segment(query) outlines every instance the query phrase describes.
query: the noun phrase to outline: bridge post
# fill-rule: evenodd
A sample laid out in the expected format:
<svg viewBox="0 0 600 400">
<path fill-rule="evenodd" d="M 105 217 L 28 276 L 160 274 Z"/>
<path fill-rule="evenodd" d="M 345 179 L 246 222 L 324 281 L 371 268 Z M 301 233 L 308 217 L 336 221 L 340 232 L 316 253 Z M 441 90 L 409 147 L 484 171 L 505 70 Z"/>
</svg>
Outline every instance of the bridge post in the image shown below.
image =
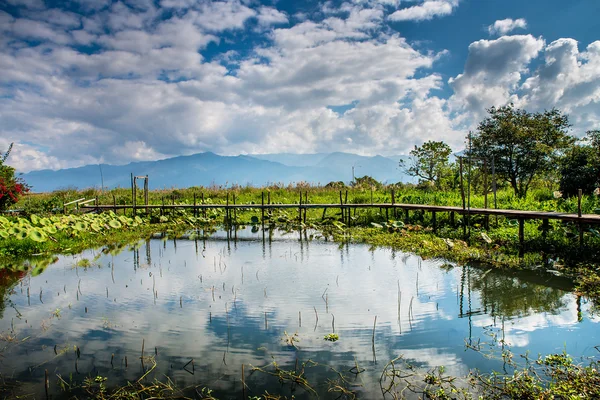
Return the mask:
<svg viewBox="0 0 600 400">
<path fill-rule="evenodd" d="M 519 256 L 521 259 L 524 255 L 524 220 L 523 218 L 519 218 Z"/>
<path fill-rule="evenodd" d="M 264 225 L 264 215 L 265 217 L 264 207 L 265 203 L 264 202 L 264 192 L 261 192 L 261 203 L 262 207 L 261 210 L 261 221 Z"/>
</svg>

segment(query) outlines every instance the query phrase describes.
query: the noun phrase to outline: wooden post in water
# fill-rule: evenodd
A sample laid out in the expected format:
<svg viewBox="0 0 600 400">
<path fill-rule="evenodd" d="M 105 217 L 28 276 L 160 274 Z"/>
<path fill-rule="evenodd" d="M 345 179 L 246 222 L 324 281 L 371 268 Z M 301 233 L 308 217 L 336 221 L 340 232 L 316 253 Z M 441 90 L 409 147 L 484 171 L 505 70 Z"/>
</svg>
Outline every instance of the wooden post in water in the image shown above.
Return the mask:
<svg viewBox="0 0 600 400">
<path fill-rule="evenodd" d="M 149 201 L 149 184 L 148 175 L 146 175 L 144 181 L 144 197 L 146 208 L 146 214 L 150 213 L 149 212 L 149 207 L 148 209 Z"/>
<path fill-rule="evenodd" d="M 134 187 L 135 185 L 134 180 L 133 173 L 131 173 L 131 187 L 132 205 L 132 213 L 135 214 L 135 191 Z"/>
<path fill-rule="evenodd" d="M 113 196 L 113 211 L 116 215 L 117 210 L 116 205 L 116 197 L 113 193 L 112 198 Z"/>
<path fill-rule="evenodd" d="M 461 197 L 462 201 L 463 217 L 463 236 L 466 237 L 466 216 L 464 213 L 466 208 L 465 195 L 464 189 L 463 170 L 463 159 L 461 156 L 459 159 L 459 167 L 460 185 Z"/>
<path fill-rule="evenodd" d="M 542 238 L 545 239 L 546 239 L 547 234 L 549 229 L 549 221 L 548 219 L 544 219 L 542 223 Z"/>
<path fill-rule="evenodd" d="M 395 204 L 395 193 L 394 189 L 392 189 L 391 194 L 391 200 L 393 208 L 393 216 L 395 220 L 397 218 L 396 207 L 394 206 Z"/>
<path fill-rule="evenodd" d="M 436 233 L 437 229 L 436 211 L 432 211 L 432 217 L 433 233 Z"/>
<path fill-rule="evenodd" d="M 523 218 L 519 218 L 519 256 L 521 259 L 524 255 L 524 220 Z"/>
<path fill-rule="evenodd" d="M 578 217 L 581 218 L 582 216 L 582 189 L 578 189 Z M 583 246 L 584 239 L 583 241 L 584 234 L 583 229 L 583 224 L 579 222 L 578 226 L 579 230 L 579 238 L 580 246 Z"/>
<path fill-rule="evenodd" d="M 197 217 L 197 207 L 196 194 L 194 191 L 193 197 L 194 207 L 193 212 L 193 216 L 196 217 Z"/>
<path fill-rule="evenodd" d="M 261 223 L 265 224 L 264 223 L 265 212 L 264 205 L 265 205 L 264 198 L 264 192 L 261 192 L 261 206 L 262 204 L 261 213 Z"/>
<path fill-rule="evenodd" d="M 487 164 L 487 160 L 485 159 L 483 160 L 484 174 L 484 208 L 487 209 L 488 207 L 488 177 Z M 484 218 L 485 224 L 485 229 L 489 231 L 489 215 L 485 215 Z"/>
<path fill-rule="evenodd" d="M 205 193 L 201 192 L 201 202 L 204 206 L 205 201 L 204 200 L 204 194 Z M 206 218 L 206 208 L 203 208 L 203 217 Z"/>
<path fill-rule="evenodd" d="M 162 206 L 160 211 L 160 215 L 163 216 L 164 214 L 164 212 L 165 200 L 163 195 L 161 199 L 162 201 Z"/>
<path fill-rule="evenodd" d="M 237 208 L 235 207 L 236 203 L 236 197 L 235 193 L 232 194 L 233 198 L 233 206 L 234 204 L 233 213 L 234 216 L 233 219 L 235 223 L 237 220 Z"/>
<path fill-rule="evenodd" d="M 226 214 L 225 218 L 226 220 L 226 224 L 229 224 L 229 219 L 230 221 L 229 214 L 229 192 L 227 192 L 226 199 Z"/>
<path fill-rule="evenodd" d="M 304 221 L 305 225 L 306 224 L 307 216 L 307 209 L 305 206 L 303 215 Z M 308 204 L 308 193 L 309 192 L 305 191 L 305 201 L 304 203 L 305 205 Z"/>
<path fill-rule="evenodd" d="M 302 222 L 302 193 L 300 190 L 299 197 L 299 207 L 298 211 L 299 217 L 299 224 L 303 223 Z"/>
<path fill-rule="evenodd" d="M 342 192 L 340 189 L 339 194 L 340 203 L 341 207 L 340 206 L 341 214 L 341 220 L 344 221 L 345 221 L 344 215 L 343 200 L 342 196 Z"/>
<path fill-rule="evenodd" d="M 267 193 L 268 198 L 267 201 L 270 206 L 271 204 L 271 198 L 270 189 Z M 269 208 L 268 213 L 269 217 L 272 217 L 272 208 Z"/>
</svg>

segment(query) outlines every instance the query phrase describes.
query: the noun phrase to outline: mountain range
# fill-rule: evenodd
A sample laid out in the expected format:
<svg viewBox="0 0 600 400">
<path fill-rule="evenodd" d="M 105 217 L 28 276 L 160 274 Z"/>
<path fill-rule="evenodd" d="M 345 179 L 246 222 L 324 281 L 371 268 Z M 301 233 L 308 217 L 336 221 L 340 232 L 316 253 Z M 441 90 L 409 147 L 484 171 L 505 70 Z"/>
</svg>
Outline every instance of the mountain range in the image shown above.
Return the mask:
<svg viewBox="0 0 600 400">
<path fill-rule="evenodd" d="M 33 192 L 47 192 L 63 188 L 116 187 L 129 187 L 131 180 L 130 175 L 149 175 L 149 187 L 153 189 L 234 184 L 258 186 L 275 183 L 291 183 L 304 181 L 314 184 L 324 185 L 332 181 L 352 182 L 353 174 L 358 178 L 367 175 L 383 183 L 412 182 L 413 178 L 405 174 L 398 166 L 399 159 L 407 159 L 407 156 L 362 156 L 343 152 L 308 154 L 290 154 L 286 153 L 253 155 L 223 156 L 208 152 L 182 156 L 154 161 L 135 162 L 124 165 L 95 164 L 74 168 L 55 170 L 38 170 L 22 174 L 22 178 L 31 186 Z"/>
</svg>

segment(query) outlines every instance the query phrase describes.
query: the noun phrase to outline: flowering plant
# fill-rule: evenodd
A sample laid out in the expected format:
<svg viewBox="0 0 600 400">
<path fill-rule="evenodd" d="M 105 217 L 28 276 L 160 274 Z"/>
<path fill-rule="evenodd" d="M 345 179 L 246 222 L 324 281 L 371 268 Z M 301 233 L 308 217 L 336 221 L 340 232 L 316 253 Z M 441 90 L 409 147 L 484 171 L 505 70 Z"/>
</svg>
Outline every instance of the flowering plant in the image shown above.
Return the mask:
<svg viewBox="0 0 600 400">
<path fill-rule="evenodd" d="M 8 157 L 12 148 L 12 143 L 8 150 L 0 160 L 0 211 L 6 210 L 9 207 L 18 202 L 18 201 L 21 196 L 29 191 L 29 186 L 20 178 L 15 176 L 15 169 L 9 166 L 4 164 L 5 161 Z"/>
</svg>

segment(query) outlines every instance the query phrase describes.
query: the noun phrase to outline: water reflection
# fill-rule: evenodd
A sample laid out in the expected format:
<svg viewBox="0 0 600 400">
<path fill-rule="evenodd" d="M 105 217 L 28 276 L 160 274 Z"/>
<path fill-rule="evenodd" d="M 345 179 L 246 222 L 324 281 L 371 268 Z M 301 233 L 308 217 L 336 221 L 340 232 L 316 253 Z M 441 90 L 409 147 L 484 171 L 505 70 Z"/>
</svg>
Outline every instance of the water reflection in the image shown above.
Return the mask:
<svg viewBox="0 0 600 400">
<path fill-rule="evenodd" d="M 414 365 L 430 368 L 443 365 L 450 374 L 465 375 L 471 369 L 491 370 L 501 365 L 465 348 L 465 341 L 485 340 L 489 330 L 501 331 L 506 343 L 517 352 L 548 353 L 566 348 L 574 356 L 589 355 L 596 343 L 595 330 L 596 319 L 588 315 L 588 305 L 571 293 L 571 284 L 563 279 L 522 272 L 513 274 L 481 268 L 453 266 L 441 261 L 425 261 L 413 255 L 390 250 L 312 240 L 314 233 L 250 229 L 191 233 L 185 241 L 158 236 L 131 246 L 116 246 L 99 251 L 87 251 L 75 257 L 62 257 L 35 275 L 3 274 L 0 332 L 14 334 L 19 341 L 6 343 L 0 359 L 0 373 L 26 383 L 11 394 L 43 394 L 44 369 L 52 373 L 52 393 L 59 393 L 56 375 L 69 376 L 80 382 L 87 376 L 105 376 L 109 385 L 137 379 L 150 370 L 146 380 L 167 376 L 180 386 L 204 385 L 216 390 L 217 397 L 239 397 L 241 390 L 241 365 L 246 365 L 247 395 L 257 395 L 266 390 L 302 398 L 311 396 L 308 390 L 280 384 L 278 378 L 252 369 L 250 365 L 272 370 L 274 360 L 281 368 L 298 369 L 305 365 L 306 377 L 320 397 L 336 398 L 340 393 L 329 393 L 326 380 L 337 378 L 332 369 L 346 372 L 357 364 L 366 371 L 352 376 L 362 397 L 380 396 L 379 378 L 386 363 L 401 354 Z M 334 343 L 323 340 L 324 335 L 335 332 L 341 339 Z M 286 334 L 298 338 L 293 347 L 286 340 Z M 157 365 L 142 356 L 142 342 L 146 356 L 155 358 Z"/>
</svg>

